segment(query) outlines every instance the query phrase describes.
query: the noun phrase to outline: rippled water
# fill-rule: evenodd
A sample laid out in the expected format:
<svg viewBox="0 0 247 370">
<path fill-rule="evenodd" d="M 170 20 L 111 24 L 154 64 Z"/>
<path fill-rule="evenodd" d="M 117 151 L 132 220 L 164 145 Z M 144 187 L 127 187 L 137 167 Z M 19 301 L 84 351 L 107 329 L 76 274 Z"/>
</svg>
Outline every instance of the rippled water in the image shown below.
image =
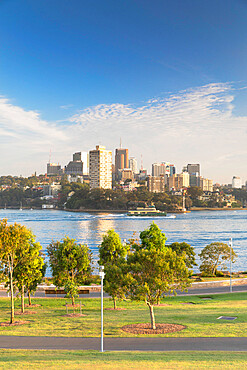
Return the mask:
<svg viewBox="0 0 247 370">
<path fill-rule="evenodd" d="M 162 230 L 166 235 L 167 239 L 167 244 L 174 242 L 186 242 L 194 246 L 196 253 L 199 253 L 201 249 L 211 242 L 218 241 L 228 243 L 230 237 L 233 237 L 233 247 L 238 256 L 237 262 L 233 265 L 233 270 L 247 270 L 247 211 L 211 211 L 193 212 L 185 214 L 177 214 L 175 218 L 169 217 L 129 217 L 125 214 L 108 214 L 72 213 L 56 210 L 0 210 L 0 218 L 8 218 L 9 222 L 17 222 L 25 225 L 33 231 L 45 251 L 51 240 L 61 240 L 65 235 L 75 239 L 81 243 L 86 243 L 97 257 L 98 246 L 101 242 L 102 236 L 107 230 L 112 229 L 119 233 L 120 237 L 127 240 L 132 237 L 134 232 L 138 236 L 140 231 L 148 227 L 153 220 Z"/>
</svg>

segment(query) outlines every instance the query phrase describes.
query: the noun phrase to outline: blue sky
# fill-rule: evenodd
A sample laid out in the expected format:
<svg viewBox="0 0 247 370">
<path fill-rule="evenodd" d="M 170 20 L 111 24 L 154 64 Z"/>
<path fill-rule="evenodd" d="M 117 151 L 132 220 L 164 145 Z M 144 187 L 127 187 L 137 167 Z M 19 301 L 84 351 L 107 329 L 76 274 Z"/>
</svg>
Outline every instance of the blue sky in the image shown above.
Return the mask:
<svg viewBox="0 0 247 370">
<path fill-rule="evenodd" d="M 120 137 L 123 143 L 139 161 L 142 152 L 144 165 L 150 169 L 152 161 L 173 161 L 179 172 L 185 163 L 201 162 L 203 175 L 219 182 L 230 182 L 233 175 L 240 176 L 247 181 L 246 166 L 247 152 L 245 148 L 246 138 L 247 108 L 246 104 L 247 92 L 245 88 L 247 79 L 247 2 L 243 0 L 175 0 L 171 1 L 99 0 L 1 0 L 0 5 L 0 121 L 1 145 L 0 154 L 3 159 L 10 150 L 9 162 L 1 161 L 1 173 L 28 175 L 35 171 L 44 173 L 51 148 L 53 161 L 66 164 L 74 151 L 91 149 L 99 142 L 112 150 L 118 146 Z"/>
</svg>

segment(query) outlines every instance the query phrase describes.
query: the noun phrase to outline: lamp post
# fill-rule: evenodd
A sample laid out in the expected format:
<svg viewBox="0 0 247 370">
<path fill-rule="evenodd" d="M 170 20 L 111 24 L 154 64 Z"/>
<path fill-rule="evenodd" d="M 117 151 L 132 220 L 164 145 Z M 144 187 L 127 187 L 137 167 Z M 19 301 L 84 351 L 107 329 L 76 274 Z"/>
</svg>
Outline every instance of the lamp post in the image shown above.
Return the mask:
<svg viewBox="0 0 247 370">
<path fill-rule="evenodd" d="M 230 253 L 230 293 L 232 293 L 232 239 L 231 237 L 229 241 Z"/>
<path fill-rule="evenodd" d="M 103 345 L 103 281 L 105 273 L 104 272 L 104 266 L 100 266 L 99 269 L 99 274 L 101 278 L 101 347 L 100 351 L 103 352 L 104 352 Z"/>
</svg>

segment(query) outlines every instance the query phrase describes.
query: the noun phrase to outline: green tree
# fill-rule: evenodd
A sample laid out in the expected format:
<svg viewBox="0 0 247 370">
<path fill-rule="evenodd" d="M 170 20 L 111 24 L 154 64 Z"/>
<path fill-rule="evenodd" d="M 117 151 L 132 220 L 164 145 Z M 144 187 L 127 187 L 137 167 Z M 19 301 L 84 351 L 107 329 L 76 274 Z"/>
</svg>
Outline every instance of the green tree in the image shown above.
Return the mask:
<svg viewBox="0 0 247 370">
<path fill-rule="evenodd" d="M 215 275 L 217 268 L 221 267 L 225 267 L 225 263 L 231 259 L 233 263 L 234 263 L 237 256 L 236 254 L 227 244 L 219 242 L 215 242 L 208 245 L 203 249 L 199 255 L 200 258 L 202 262 L 200 266 L 200 271 L 204 272 L 208 274 L 212 274 Z"/>
<path fill-rule="evenodd" d="M 114 309 L 117 309 L 116 305 L 117 299 L 123 299 L 127 291 L 127 285 L 128 279 L 127 270 L 127 266 L 125 258 L 127 254 L 128 248 L 127 244 L 122 244 L 121 240 L 118 234 L 113 230 L 108 230 L 106 235 L 103 236 L 103 240 L 99 249 L 99 255 L 100 257 L 99 264 L 104 266 L 105 277 L 104 280 L 104 290 L 111 295 L 114 305 Z"/>
<path fill-rule="evenodd" d="M 189 280 L 189 272 L 185 263 L 185 255 L 178 256 L 172 249 L 165 246 L 166 238 L 156 224 L 152 223 L 148 229 L 140 233 L 140 237 L 141 243 L 133 242 L 131 244 L 131 253 L 128 254 L 127 259 L 128 266 L 131 279 L 129 293 L 130 298 L 133 300 L 143 300 L 149 308 L 152 329 L 156 329 L 155 318 L 153 309 L 153 305 L 159 300 L 159 298 L 167 293 L 173 293 L 177 289 L 184 290 L 190 285 Z"/>
<path fill-rule="evenodd" d="M 49 260 L 50 267 L 51 267 L 54 284 L 58 287 L 64 286 L 68 297 L 69 295 L 72 299 L 72 304 L 75 305 L 75 297 L 78 296 L 78 285 L 83 284 L 86 279 L 88 279 L 91 274 L 91 268 L 90 264 L 91 260 L 91 254 L 88 247 L 82 244 L 77 244 L 75 240 L 68 237 L 66 237 L 61 241 L 51 242 L 47 249 Z"/>
<path fill-rule="evenodd" d="M 33 240 L 33 236 L 32 232 L 25 227 L 19 224 L 7 225 L 7 219 L 0 220 L 0 264 L 1 270 L 4 274 L 7 280 L 7 284 L 8 284 L 10 288 L 11 298 L 11 312 L 10 323 L 12 324 L 14 321 L 14 277 L 15 271 L 24 261 L 25 255 L 28 251 Z"/>
<path fill-rule="evenodd" d="M 16 253 L 17 258 L 20 262 L 16 266 L 13 273 L 13 277 L 15 282 L 15 285 L 18 289 L 21 294 L 21 312 L 24 313 L 24 295 L 25 291 L 30 293 L 30 288 L 33 292 L 36 289 L 37 285 L 42 279 L 42 270 L 44 263 L 44 261 L 41 255 L 41 251 L 42 247 L 39 243 L 35 242 L 35 237 L 30 231 L 28 246 L 25 248 L 19 248 Z M 30 302 L 30 294 L 29 295 L 29 304 Z"/>
<path fill-rule="evenodd" d="M 190 245 L 184 242 L 181 243 L 175 242 L 167 246 L 177 253 L 177 255 L 181 255 L 185 254 L 185 263 L 188 268 L 194 268 L 192 267 L 197 265 L 197 264 L 195 260 L 195 255 L 194 248 Z"/>
<path fill-rule="evenodd" d="M 28 278 L 25 283 L 25 292 L 27 293 L 28 297 L 29 306 L 31 306 L 32 305 L 31 300 L 31 294 L 34 294 L 36 290 L 38 285 L 42 282 L 42 280 L 45 275 L 47 267 L 47 263 L 45 263 L 43 258 L 41 254 L 38 258 L 38 256 L 33 260 L 32 261 L 29 266 L 31 273 L 31 277 Z"/>
</svg>

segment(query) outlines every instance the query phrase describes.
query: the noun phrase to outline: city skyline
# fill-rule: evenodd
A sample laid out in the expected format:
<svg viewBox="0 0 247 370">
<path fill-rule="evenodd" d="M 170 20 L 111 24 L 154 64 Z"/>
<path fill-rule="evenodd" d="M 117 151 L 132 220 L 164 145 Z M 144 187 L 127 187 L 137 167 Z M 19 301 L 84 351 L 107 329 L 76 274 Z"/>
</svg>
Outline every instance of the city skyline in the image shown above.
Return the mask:
<svg viewBox="0 0 247 370">
<path fill-rule="evenodd" d="M 51 149 L 51 162 L 68 163 L 72 152 L 92 150 L 99 143 L 114 152 L 121 137 L 124 148 L 129 148 L 129 155 L 136 157 L 140 167 L 142 154 L 143 166 L 150 171 L 152 163 L 163 162 L 175 163 L 179 173 L 186 163 L 200 163 L 204 176 L 220 183 L 230 183 L 233 175 L 241 177 L 243 184 L 247 179 L 246 168 L 247 152 L 245 148 L 247 117 L 246 99 L 247 73 L 245 63 L 247 31 L 246 21 L 247 7 L 242 1 L 209 1 L 205 4 L 192 1 L 186 3 L 176 0 L 171 4 L 157 0 L 151 3 L 147 1 L 110 1 L 106 4 L 96 0 L 93 4 L 73 0 L 60 2 L 14 0 L 0 3 L 0 32 L 3 36 L 0 57 L 0 133 L 1 175 L 30 175 L 35 172 L 44 173 Z"/>
</svg>

